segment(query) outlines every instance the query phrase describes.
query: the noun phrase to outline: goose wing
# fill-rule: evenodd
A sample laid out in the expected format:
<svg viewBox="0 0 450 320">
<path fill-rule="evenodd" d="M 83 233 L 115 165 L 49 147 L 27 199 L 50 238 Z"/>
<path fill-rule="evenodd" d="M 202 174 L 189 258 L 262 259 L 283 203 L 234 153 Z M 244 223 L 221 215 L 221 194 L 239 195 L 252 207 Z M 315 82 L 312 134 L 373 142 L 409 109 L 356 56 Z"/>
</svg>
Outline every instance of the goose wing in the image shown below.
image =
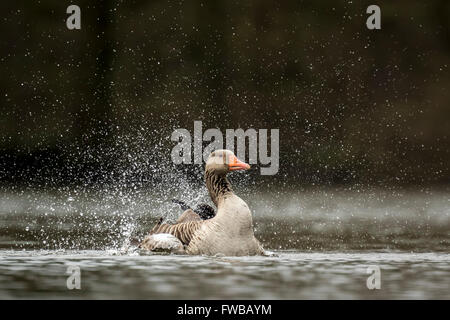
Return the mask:
<svg viewBox="0 0 450 320">
<path fill-rule="evenodd" d="M 172 225 L 170 224 L 160 224 L 156 226 L 152 229 L 151 234 L 156 234 L 167 233 L 173 235 L 183 243 L 183 245 L 188 245 L 196 232 L 201 226 L 205 221 L 202 220 L 198 221 L 192 221 L 184 222 Z"/>
<path fill-rule="evenodd" d="M 148 250 L 156 252 L 179 253 L 184 253 L 184 247 L 181 241 L 174 236 L 170 234 L 166 233 L 162 233 L 160 234 L 151 234 L 145 237 L 143 241 L 140 243 L 139 248 Z"/>
<path fill-rule="evenodd" d="M 172 202 L 179 205 L 184 212 L 178 219 L 175 223 L 180 223 L 184 222 L 193 221 L 205 220 L 213 218 L 216 214 L 215 210 L 210 205 L 203 203 L 199 204 L 193 209 L 183 201 L 175 199 L 172 199 Z"/>
<path fill-rule="evenodd" d="M 192 221 L 202 221 L 202 219 L 199 214 L 198 214 L 191 209 L 186 209 L 182 214 L 177 220 L 176 222 L 177 224 Z"/>
<path fill-rule="evenodd" d="M 195 233 L 201 226 L 204 221 L 190 221 L 172 225 L 170 224 L 162 224 L 162 219 L 160 219 L 150 232 L 150 234 L 146 236 L 139 246 L 139 248 L 146 249 L 151 251 L 177 253 L 185 253 L 184 249 L 191 241 Z"/>
</svg>

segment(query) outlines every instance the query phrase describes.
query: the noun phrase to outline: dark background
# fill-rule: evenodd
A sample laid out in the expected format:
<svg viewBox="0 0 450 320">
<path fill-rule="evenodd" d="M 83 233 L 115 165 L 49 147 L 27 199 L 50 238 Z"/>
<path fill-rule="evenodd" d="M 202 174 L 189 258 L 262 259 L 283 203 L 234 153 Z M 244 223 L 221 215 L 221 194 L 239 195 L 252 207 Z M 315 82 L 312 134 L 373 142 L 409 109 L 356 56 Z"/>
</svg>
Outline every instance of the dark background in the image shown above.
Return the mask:
<svg viewBox="0 0 450 320">
<path fill-rule="evenodd" d="M 170 133 L 177 128 L 188 128 L 192 133 L 194 120 L 203 120 L 203 128 L 280 129 L 280 172 L 274 177 L 260 177 L 261 181 L 288 185 L 431 185 L 449 183 L 450 83 L 450 2 L 446 0 L 365 1 L 86 1 L 43 0 L 39 1 L 1 1 L 0 6 L 0 183 L 4 185 L 52 186 L 106 183 L 110 181 L 156 183 L 166 178 L 156 167 L 174 170 L 170 160 Z M 81 30 L 67 30 L 66 25 L 66 7 L 74 3 L 81 7 Z M 366 9 L 371 3 L 381 6 L 381 30 L 368 30 Z M 189 165 L 178 169 L 190 173 Z"/>
</svg>

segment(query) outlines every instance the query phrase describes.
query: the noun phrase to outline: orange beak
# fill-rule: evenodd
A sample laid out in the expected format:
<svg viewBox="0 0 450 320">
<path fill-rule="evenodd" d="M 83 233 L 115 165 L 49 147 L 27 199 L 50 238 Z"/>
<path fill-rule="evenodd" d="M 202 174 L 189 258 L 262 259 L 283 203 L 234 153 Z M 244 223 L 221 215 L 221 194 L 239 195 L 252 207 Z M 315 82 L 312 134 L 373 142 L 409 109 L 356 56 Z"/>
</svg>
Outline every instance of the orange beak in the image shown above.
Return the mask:
<svg viewBox="0 0 450 320">
<path fill-rule="evenodd" d="M 237 157 L 233 156 L 230 156 L 228 166 L 230 171 L 242 170 L 246 170 L 250 169 L 250 165 L 244 162 L 240 161 Z"/>
</svg>

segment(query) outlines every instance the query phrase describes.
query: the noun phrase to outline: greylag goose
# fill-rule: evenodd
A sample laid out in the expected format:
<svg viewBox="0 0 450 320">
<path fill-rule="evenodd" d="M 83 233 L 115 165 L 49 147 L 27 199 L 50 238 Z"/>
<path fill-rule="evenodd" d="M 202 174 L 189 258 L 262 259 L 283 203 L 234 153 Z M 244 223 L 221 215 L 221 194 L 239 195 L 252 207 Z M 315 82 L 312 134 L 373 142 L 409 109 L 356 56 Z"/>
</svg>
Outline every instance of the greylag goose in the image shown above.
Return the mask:
<svg viewBox="0 0 450 320">
<path fill-rule="evenodd" d="M 249 165 L 237 159 L 233 152 L 226 150 L 215 150 L 208 158 L 205 169 L 205 181 L 210 196 L 217 209 L 217 213 L 213 218 L 205 220 L 194 220 L 173 224 L 163 224 L 161 219 L 154 227 L 140 245 L 140 248 L 155 251 L 165 251 L 196 255 L 211 255 L 222 254 L 228 256 L 259 255 L 264 254 L 264 250 L 254 235 L 251 211 L 246 203 L 234 193 L 226 175 L 231 171 L 250 169 Z"/>
</svg>

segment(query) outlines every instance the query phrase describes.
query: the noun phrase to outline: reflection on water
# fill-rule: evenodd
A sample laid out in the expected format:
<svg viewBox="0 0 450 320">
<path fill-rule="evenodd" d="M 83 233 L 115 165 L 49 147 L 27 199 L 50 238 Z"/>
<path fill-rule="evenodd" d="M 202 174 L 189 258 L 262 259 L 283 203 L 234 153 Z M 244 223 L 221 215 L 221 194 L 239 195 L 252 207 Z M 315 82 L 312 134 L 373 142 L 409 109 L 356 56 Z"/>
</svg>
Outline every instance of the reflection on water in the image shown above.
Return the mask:
<svg viewBox="0 0 450 320">
<path fill-rule="evenodd" d="M 256 234 L 267 250 L 276 250 L 277 255 L 272 257 L 206 257 L 147 255 L 127 250 L 134 239 L 138 241 L 161 215 L 173 220 L 179 213 L 179 209 L 169 201 L 173 194 L 155 197 L 150 193 L 137 193 L 130 197 L 118 195 L 104 196 L 72 193 L 68 194 L 51 194 L 39 192 L 0 192 L 0 298 L 193 298 L 266 298 L 301 299 L 330 298 L 334 299 L 351 298 L 426 298 L 449 299 L 450 257 L 450 193 L 442 191 L 374 192 L 327 191 L 263 194 L 244 192 L 242 196 L 254 212 Z M 67 268 L 70 264 L 80 266 L 82 275 L 82 291 L 66 289 Z M 368 265 L 378 265 L 382 272 L 382 290 L 368 290 L 366 286 Z M 197 193 L 196 198 L 184 199 L 193 204 L 207 200 L 206 193 Z"/>
<path fill-rule="evenodd" d="M 450 254 L 422 253 L 418 254 L 400 253 L 316 253 L 278 252 L 276 257 L 217 257 L 154 255 L 114 255 L 110 252 L 98 251 L 56 252 L 32 252 L 2 251 L 0 261 L 0 298 L 67 298 L 182 299 L 356 299 L 450 299 Z M 367 268 L 375 264 L 381 268 L 381 290 L 368 290 L 366 286 Z M 72 265 L 79 266 L 81 271 L 81 290 L 68 290 L 66 286 L 67 268 Z"/>
</svg>

